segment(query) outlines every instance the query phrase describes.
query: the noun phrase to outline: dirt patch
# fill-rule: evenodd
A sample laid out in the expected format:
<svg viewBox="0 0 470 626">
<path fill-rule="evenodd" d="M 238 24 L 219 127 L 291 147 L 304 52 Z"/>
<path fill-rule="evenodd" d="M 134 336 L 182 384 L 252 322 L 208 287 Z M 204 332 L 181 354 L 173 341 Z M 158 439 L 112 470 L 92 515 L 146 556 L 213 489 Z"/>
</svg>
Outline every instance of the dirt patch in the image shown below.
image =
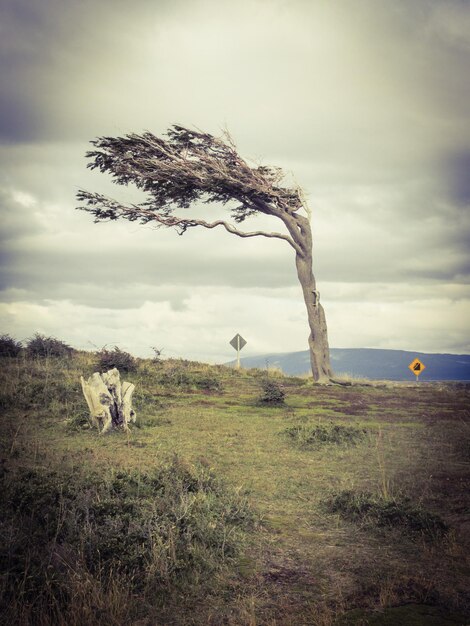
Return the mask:
<svg viewBox="0 0 470 626">
<path fill-rule="evenodd" d="M 317 582 L 310 571 L 307 570 L 300 567 L 294 568 L 281 565 L 272 565 L 270 569 L 262 574 L 264 581 L 268 583 L 273 583 L 279 585 L 311 585 Z"/>
</svg>

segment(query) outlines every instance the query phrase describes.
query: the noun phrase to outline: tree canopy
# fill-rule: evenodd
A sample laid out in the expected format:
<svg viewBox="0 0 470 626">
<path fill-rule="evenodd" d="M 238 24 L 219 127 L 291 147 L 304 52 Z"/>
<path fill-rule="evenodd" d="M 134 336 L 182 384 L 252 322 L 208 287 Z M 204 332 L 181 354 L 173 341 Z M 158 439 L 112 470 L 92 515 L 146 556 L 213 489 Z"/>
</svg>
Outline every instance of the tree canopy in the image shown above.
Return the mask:
<svg viewBox="0 0 470 626">
<path fill-rule="evenodd" d="M 176 125 L 169 130 L 165 139 L 148 132 L 141 134 L 129 134 L 123 137 L 101 137 L 91 142 L 95 149 L 87 152 L 86 157 L 90 160 L 88 167 L 111 175 L 117 184 L 124 185 L 133 184 L 147 194 L 147 200 L 139 204 L 125 205 L 101 194 L 80 190 L 76 197 L 85 204 L 77 207 L 93 214 L 96 221 L 125 219 L 145 224 L 154 221 L 158 226 L 174 227 L 180 235 L 190 228 L 200 226 L 207 228 L 223 227 L 229 232 L 241 237 L 265 236 L 286 240 L 297 252 L 301 253 L 302 243 L 297 236 L 295 224 L 299 217 L 296 212 L 306 207 L 300 187 L 289 188 L 282 185 L 284 174 L 280 168 L 261 165 L 251 167 L 238 153 L 235 145 L 228 132 L 221 138 Z M 204 203 L 235 203 L 229 210 L 234 223 L 240 224 L 253 214 L 261 213 L 281 218 L 288 225 L 289 234 L 259 231 L 247 232 L 239 229 L 232 223 L 222 220 L 211 222 L 181 215 L 178 209 L 187 209 L 197 201 Z"/>
</svg>

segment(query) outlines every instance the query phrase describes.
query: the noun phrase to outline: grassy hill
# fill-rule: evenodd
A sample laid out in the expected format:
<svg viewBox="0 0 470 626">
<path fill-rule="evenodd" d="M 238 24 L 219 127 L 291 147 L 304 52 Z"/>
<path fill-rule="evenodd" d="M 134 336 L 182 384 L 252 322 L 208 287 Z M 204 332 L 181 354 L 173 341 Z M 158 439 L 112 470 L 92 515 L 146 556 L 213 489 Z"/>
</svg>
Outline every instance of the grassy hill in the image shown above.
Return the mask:
<svg viewBox="0 0 470 626">
<path fill-rule="evenodd" d="M 255 625 L 464 624 L 469 610 L 468 532 L 469 389 L 450 385 L 319 387 L 306 380 L 270 373 L 268 383 L 283 387 L 285 402 L 270 404 L 265 372 L 171 360 L 158 363 L 143 359 L 124 378 L 136 384 L 135 403 L 138 419 L 129 436 L 117 431 L 101 437 L 89 425 L 78 378 L 97 371 L 97 355 L 75 353 L 58 358 L 5 357 L 1 359 L 2 543 L 1 624 L 134 625 Z"/>
<path fill-rule="evenodd" d="M 426 367 L 420 376 L 420 381 L 470 381 L 470 355 L 435 354 L 397 350 L 371 349 L 338 349 L 332 348 L 330 352 L 331 364 L 336 375 L 341 376 L 347 375 L 357 378 L 367 378 L 373 380 L 388 380 L 415 381 L 414 376 L 407 367 L 417 356 Z M 242 367 L 251 368 L 266 368 L 266 362 L 271 367 L 275 367 L 289 375 L 301 375 L 310 371 L 310 358 L 308 350 L 290 353 L 276 353 L 258 356 L 241 358 Z"/>
</svg>

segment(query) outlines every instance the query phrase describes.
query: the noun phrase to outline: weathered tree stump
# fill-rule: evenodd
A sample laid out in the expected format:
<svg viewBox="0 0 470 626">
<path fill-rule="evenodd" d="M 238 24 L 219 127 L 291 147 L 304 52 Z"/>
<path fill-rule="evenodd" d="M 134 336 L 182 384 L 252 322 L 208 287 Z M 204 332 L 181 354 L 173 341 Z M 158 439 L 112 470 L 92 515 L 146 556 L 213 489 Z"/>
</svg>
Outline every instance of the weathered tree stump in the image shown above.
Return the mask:
<svg viewBox="0 0 470 626">
<path fill-rule="evenodd" d="M 121 382 L 119 371 L 114 368 L 103 374 L 96 372 L 87 380 L 80 376 L 82 389 L 90 411 L 90 417 L 92 424 L 96 426 L 102 435 L 112 428 L 120 429 L 125 431 L 129 430 L 128 423 L 136 421 L 136 414 L 132 407 L 132 395 L 135 388 L 134 384 L 127 382 Z"/>
</svg>

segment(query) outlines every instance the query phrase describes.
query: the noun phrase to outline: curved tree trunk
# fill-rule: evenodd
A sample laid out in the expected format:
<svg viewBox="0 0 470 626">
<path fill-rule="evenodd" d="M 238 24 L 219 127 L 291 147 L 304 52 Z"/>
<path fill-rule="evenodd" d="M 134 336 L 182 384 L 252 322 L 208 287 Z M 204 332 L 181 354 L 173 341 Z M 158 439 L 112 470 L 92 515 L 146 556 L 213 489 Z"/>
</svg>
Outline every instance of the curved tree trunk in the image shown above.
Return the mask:
<svg viewBox="0 0 470 626">
<path fill-rule="evenodd" d="M 329 381 L 333 375 L 331 367 L 328 341 L 326 320 L 323 308 L 320 303 L 319 293 L 316 289 L 316 284 L 312 267 L 312 236 L 310 222 L 305 218 L 297 216 L 297 222 L 301 237 L 299 242 L 300 247 L 296 252 L 296 264 L 298 277 L 301 285 L 307 310 L 308 321 L 310 329 L 309 342 L 311 364 L 313 377 L 315 382 L 324 383 Z"/>
<path fill-rule="evenodd" d="M 319 293 L 316 289 L 316 284 L 312 267 L 312 250 L 313 240 L 310 219 L 295 212 L 288 217 L 282 216 L 295 244 L 296 256 L 296 266 L 299 281 L 301 285 L 306 306 L 310 333 L 308 340 L 309 344 L 311 365 L 314 382 L 322 383 L 329 382 L 334 375 L 330 364 L 330 357 L 325 314 L 320 302 Z"/>
<path fill-rule="evenodd" d="M 307 310 L 308 321 L 310 329 L 309 344 L 312 373 L 315 382 L 324 383 L 329 381 L 333 377 L 333 372 L 331 368 L 329 350 L 326 319 L 323 308 L 319 301 L 319 293 L 316 289 L 316 285 L 312 269 L 312 255 L 304 254 L 305 255 L 296 254 L 296 261 L 297 273 L 301 285 Z"/>
</svg>

